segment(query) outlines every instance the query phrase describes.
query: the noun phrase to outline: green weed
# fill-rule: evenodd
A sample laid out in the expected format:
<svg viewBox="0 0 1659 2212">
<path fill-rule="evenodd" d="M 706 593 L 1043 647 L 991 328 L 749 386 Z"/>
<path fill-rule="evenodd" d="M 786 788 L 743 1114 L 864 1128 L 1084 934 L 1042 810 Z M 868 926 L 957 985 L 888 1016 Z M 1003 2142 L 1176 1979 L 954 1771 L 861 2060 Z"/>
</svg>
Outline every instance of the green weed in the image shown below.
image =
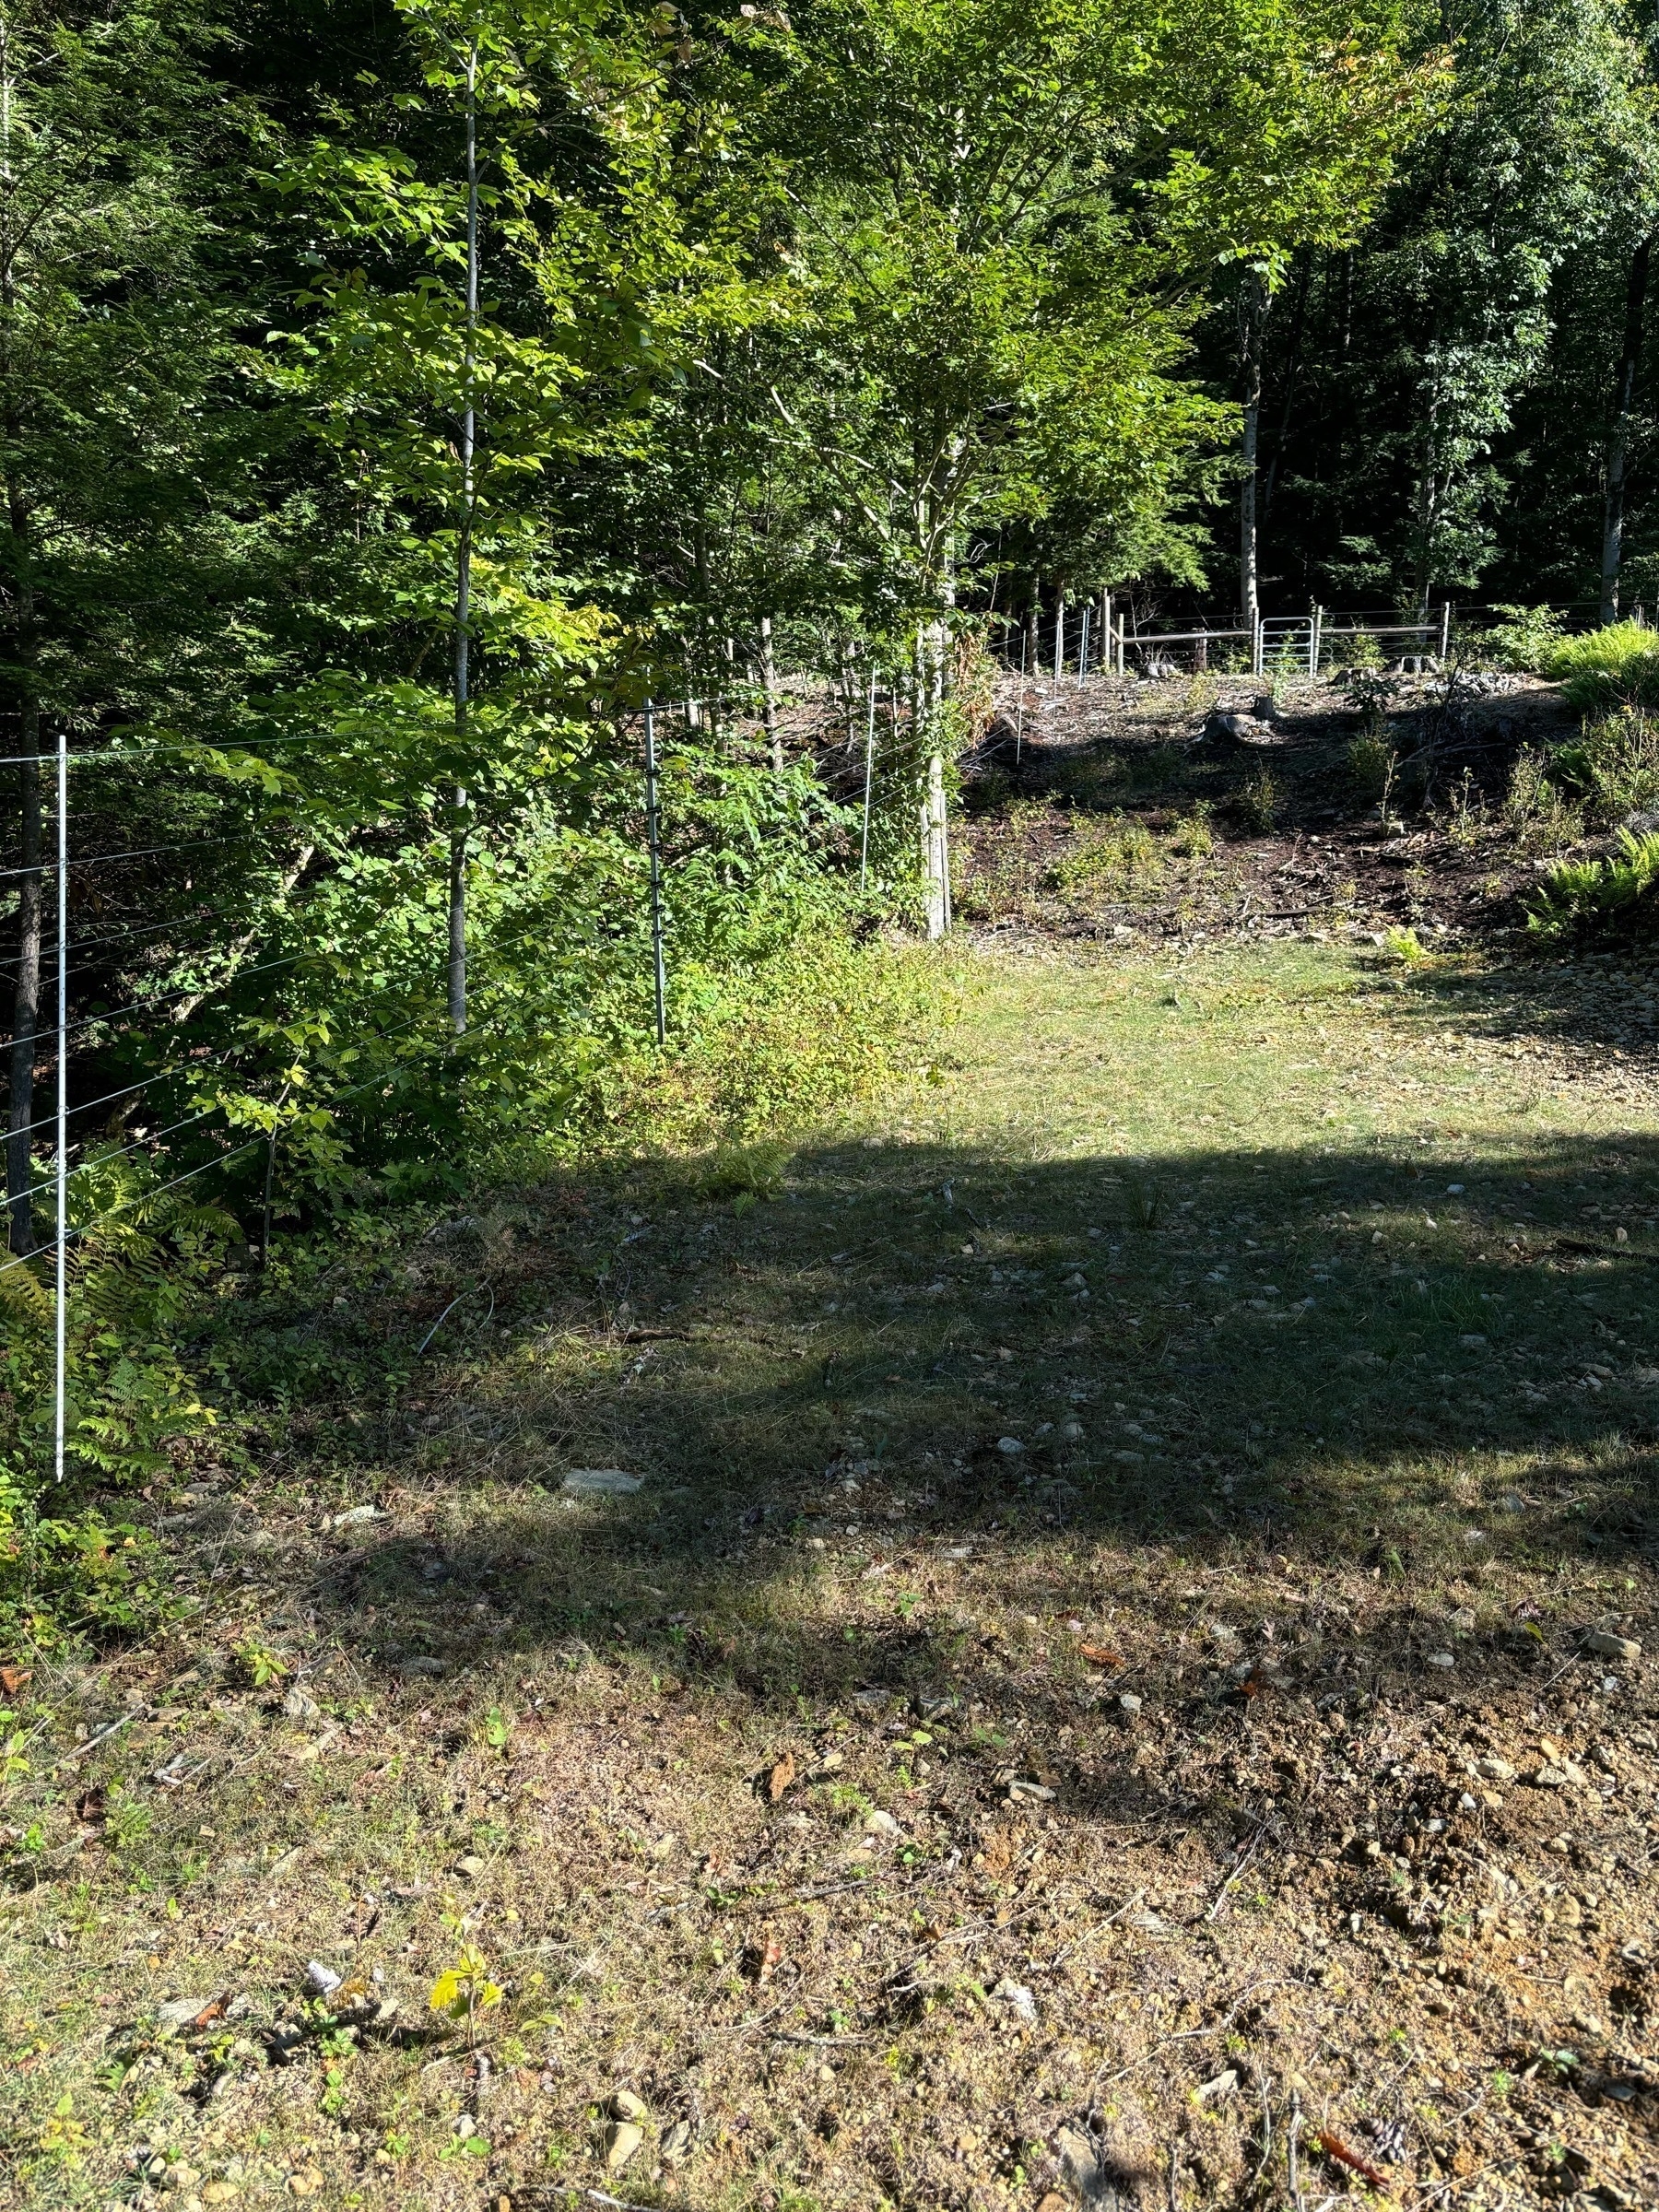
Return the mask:
<svg viewBox="0 0 1659 2212">
<path fill-rule="evenodd" d="M 1241 791 L 1240 803 L 1246 820 L 1254 829 L 1265 835 L 1276 826 L 1285 795 L 1283 788 L 1266 765 L 1258 765 L 1252 772 Z"/>
<path fill-rule="evenodd" d="M 1539 747 L 1524 747 L 1515 760 L 1504 806 L 1505 818 L 1521 850 L 1559 851 L 1583 837 L 1583 823 L 1582 815 L 1564 800 L 1556 783 L 1550 780 L 1548 756 Z"/>
<path fill-rule="evenodd" d="M 1055 888 L 1071 896 L 1128 898 L 1155 885 L 1163 872 L 1164 855 L 1156 837 L 1143 824 L 1119 814 L 1100 820 L 1083 819 L 1051 870 Z"/>
<path fill-rule="evenodd" d="M 1350 781 L 1357 794 L 1365 800 L 1372 802 L 1381 799 L 1390 782 L 1396 761 L 1394 748 L 1378 728 L 1362 727 L 1350 742 L 1347 754 L 1347 769 Z"/>
</svg>

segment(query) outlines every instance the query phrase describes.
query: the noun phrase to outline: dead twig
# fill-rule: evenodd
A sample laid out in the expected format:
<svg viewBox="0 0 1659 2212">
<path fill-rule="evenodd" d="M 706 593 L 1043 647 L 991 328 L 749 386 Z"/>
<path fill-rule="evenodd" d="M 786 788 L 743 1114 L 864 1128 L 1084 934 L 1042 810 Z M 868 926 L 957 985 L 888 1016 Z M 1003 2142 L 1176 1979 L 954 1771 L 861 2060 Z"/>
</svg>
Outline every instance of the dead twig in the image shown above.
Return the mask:
<svg viewBox="0 0 1659 2212">
<path fill-rule="evenodd" d="M 56 1763 L 59 1768 L 70 1766 L 135 1720 L 147 1717 L 150 1708 L 147 1705 L 141 1705 L 104 1727 L 85 1741 L 65 1753 Z"/>
</svg>

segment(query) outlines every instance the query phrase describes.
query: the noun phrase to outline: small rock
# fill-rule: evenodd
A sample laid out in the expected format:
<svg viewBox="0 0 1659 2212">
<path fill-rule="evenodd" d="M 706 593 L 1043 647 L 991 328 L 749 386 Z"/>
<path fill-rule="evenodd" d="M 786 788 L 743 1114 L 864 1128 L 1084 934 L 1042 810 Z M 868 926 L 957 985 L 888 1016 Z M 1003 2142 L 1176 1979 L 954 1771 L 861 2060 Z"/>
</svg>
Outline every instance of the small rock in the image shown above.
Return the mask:
<svg viewBox="0 0 1659 2212">
<path fill-rule="evenodd" d="M 400 1671 L 408 1674 L 437 1677 L 446 1672 L 448 1663 L 435 1656 L 417 1654 L 406 1657 L 399 1662 Z"/>
<path fill-rule="evenodd" d="M 1144 1700 L 1137 1694 L 1126 1691 L 1119 1694 L 1116 1701 L 1120 1711 L 1127 1716 L 1133 1716 L 1142 1712 Z"/>
<path fill-rule="evenodd" d="M 1449 1625 L 1459 1631 L 1465 1633 L 1472 1632 L 1477 1627 L 1477 1618 L 1474 1612 L 1466 1608 L 1457 1608 L 1449 1618 Z"/>
<path fill-rule="evenodd" d="M 1018 1983 L 1005 1975 L 989 1993 L 992 2000 L 1007 2004 L 1019 2018 L 1027 2024 L 1034 2024 L 1037 2017 L 1035 1999 L 1030 1989 Z"/>
<path fill-rule="evenodd" d="M 877 1808 L 868 1815 L 864 1824 L 864 1830 L 867 1834 L 888 1838 L 897 1838 L 901 1832 L 900 1824 L 892 1815 L 885 1810 Z"/>
<path fill-rule="evenodd" d="M 168 2000 L 158 2007 L 157 2021 L 164 2030 L 174 2033 L 193 2026 L 197 2018 L 216 2002 L 211 1995 Z"/>
<path fill-rule="evenodd" d="M 1194 2090 L 1194 2101 L 1202 2106 L 1227 2098 L 1238 2088 L 1239 2075 L 1235 2068 L 1228 2068 Z"/>
<path fill-rule="evenodd" d="M 1586 1647 L 1597 1654 L 1628 1662 L 1633 1661 L 1641 1656 L 1642 1646 L 1639 1641 L 1624 1637 L 1612 1631 L 1592 1631 L 1585 1639 Z"/>
<path fill-rule="evenodd" d="M 1547 1763 L 1539 1767 L 1529 1779 L 1533 1787 L 1554 1790 L 1567 1786 L 1569 1778 L 1563 1768 Z"/>
<path fill-rule="evenodd" d="M 606 2163 L 607 2171 L 613 2173 L 620 2172 L 639 2149 L 643 2139 L 643 2129 L 633 2122 L 618 2121 L 611 2124 L 606 2133 Z"/>
<path fill-rule="evenodd" d="M 290 2173 L 288 2178 L 287 2186 L 288 2193 L 298 2198 L 304 2198 L 314 2194 L 323 2187 L 324 2178 L 321 2172 L 314 2168 Z"/>
<path fill-rule="evenodd" d="M 1479 1759 L 1477 1763 L 1478 1772 L 1483 1779 L 1498 1783 L 1512 1783 L 1516 1779 L 1517 1769 L 1500 1756 L 1488 1755 Z"/>
<path fill-rule="evenodd" d="M 471 1853 L 464 1855 L 455 1862 L 454 1871 L 470 1880 L 476 1880 L 486 1872 L 486 1862 L 482 1857 Z"/>
<path fill-rule="evenodd" d="M 321 1717 L 322 1708 L 318 1702 L 297 1686 L 288 1690 L 283 1699 L 282 1710 L 287 1718 L 304 1723 L 313 1722 Z"/>
<path fill-rule="evenodd" d="M 619 1496 L 631 1495 L 642 1488 L 644 1478 L 617 1468 L 584 1468 L 566 1471 L 560 1487 L 566 1494 L 575 1496 Z"/>
<path fill-rule="evenodd" d="M 341 1512 L 332 1516 L 331 1524 L 335 1529 L 368 1524 L 389 1516 L 382 1510 L 371 1502 Z"/>
<path fill-rule="evenodd" d="M 1150 1934 L 1162 1934 L 1169 1932 L 1169 1924 L 1159 1914 L 1148 1908 L 1142 1906 L 1125 1916 L 1127 1924 Z"/>
<path fill-rule="evenodd" d="M 609 2112 L 615 2120 L 643 2124 L 649 2116 L 648 2106 L 633 2092 L 626 2088 L 620 2088 L 614 2092 L 609 2100 Z"/>
<path fill-rule="evenodd" d="M 1460 1347 L 1468 1349 L 1481 1349 L 1486 1347 L 1488 1339 L 1482 1334 L 1475 1333 L 1465 1333 L 1460 1335 Z"/>
<path fill-rule="evenodd" d="M 1053 1802 L 1057 1794 L 1054 1789 L 1031 1781 L 1017 1780 L 1008 1784 L 1007 1794 L 1011 1801 L 1022 1800 L 1038 1803 Z"/>
<path fill-rule="evenodd" d="M 997 1448 L 1000 1453 L 1010 1456 L 1022 1454 L 1026 1447 L 1021 1440 L 1010 1436 L 1004 1436 L 998 1440 Z"/>
<path fill-rule="evenodd" d="M 1427 1665 L 1444 1671 L 1455 1667 L 1455 1657 L 1451 1652 L 1434 1652 L 1427 1654 Z"/>
<path fill-rule="evenodd" d="M 342 1977 L 321 1960 L 312 1959 L 307 1962 L 306 1976 L 308 1984 L 318 1994 L 328 1996 L 342 1986 Z"/>
<path fill-rule="evenodd" d="M 1076 1441 L 1083 1437 L 1084 1431 L 1082 1425 L 1074 1419 L 1062 1423 L 1061 1433 L 1064 1438 L 1069 1441 Z"/>
<path fill-rule="evenodd" d="M 684 2119 L 674 2122 L 663 2136 L 659 2147 L 661 2159 L 665 2165 L 675 2166 L 684 2161 L 690 2145 L 690 2126 Z"/>
</svg>

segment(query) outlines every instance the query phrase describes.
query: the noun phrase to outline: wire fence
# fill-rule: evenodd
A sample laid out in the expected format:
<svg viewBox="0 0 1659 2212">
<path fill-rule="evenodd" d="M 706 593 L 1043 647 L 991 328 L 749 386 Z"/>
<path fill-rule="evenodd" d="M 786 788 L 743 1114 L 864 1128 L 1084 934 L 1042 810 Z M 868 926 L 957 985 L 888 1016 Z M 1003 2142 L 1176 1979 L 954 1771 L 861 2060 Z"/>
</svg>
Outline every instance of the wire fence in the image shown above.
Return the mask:
<svg viewBox="0 0 1659 2212">
<path fill-rule="evenodd" d="M 154 1201 L 201 1185 L 258 1209 L 257 1245 L 247 1223 L 247 1259 L 263 1269 L 269 1255 L 276 1158 L 299 1100 L 283 1077 L 280 1048 L 239 1065 L 235 1102 L 222 1082 L 202 1095 L 228 1035 L 277 1028 L 292 985 L 345 957 L 334 944 L 316 942 L 311 909 L 276 894 L 303 844 L 301 833 L 262 813 L 243 784 L 214 782 L 213 796 L 232 791 L 245 816 L 233 830 L 149 840 L 108 835 L 112 823 L 144 818 L 131 792 L 144 785 L 152 817 L 201 797 L 198 785 L 169 781 L 173 770 L 234 766 L 299 739 L 279 735 L 215 753 L 194 746 L 71 745 L 62 731 L 54 752 L 9 755 L 0 765 L 34 773 L 44 816 L 40 853 L 0 868 L 22 927 L 25 891 L 36 894 L 32 942 L 14 941 L 0 967 L 28 1017 L 12 1025 L 6 1198 L 10 1253 L 0 1256 L 0 1279 L 26 1270 L 51 1298 L 53 1481 L 75 1464 L 70 1360 L 78 1249 Z M 905 674 L 865 660 L 864 667 L 666 700 L 652 698 L 610 724 L 619 773 L 638 775 L 653 1020 L 658 1047 L 670 1043 L 676 830 L 665 770 L 712 757 L 809 763 L 826 794 L 853 816 L 851 866 L 866 888 L 906 815 L 919 841 L 927 826 L 916 811 L 919 708 Z M 394 1088 L 422 1053 L 453 1055 L 436 959 L 429 990 L 356 994 L 350 1043 L 371 1071 L 310 1094 L 332 1112 Z M 513 978 L 475 994 L 461 1051 L 469 1052 L 524 1015 L 523 979 Z M 115 780 L 115 800 L 75 794 L 88 770 Z M 119 911 L 126 897 L 158 896 L 174 911 L 163 916 Z M 155 1097 L 177 1101 L 150 1126 L 135 1126 L 135 1116 Z M 224 878 L 263 870 L 264 904 Z M 206 854 L 214 863 L 201 896 L 179 892 Z M 131 1161 L 150 1171 L 130 1190 L 112 1171 Z M 337 867 L 352 855 L 336 841 L 319 865 Z M 247 1170 L 264 1153 L 263 1192 Z M 88 849 L 74 849 L 78 820 Z"/>
<path fill-rule="evenodd" d="M 1352 658 L 1362 639 L 1444 661 L 1456 644 L 1468 647 L 1514 616 L 1512 606 L 1441 601 L 1413 619 L 1395 608 L 1330 609 L 1316 604 L 1301 614 L 1258 616 L 1244 621 L 1196 618 L 1181 627 L 1141 627 L 1133 603 L 1107 592 L 1088 602 L 1030 614 L 1023 622 L 1006 617 L 993 651 L 1005 672 L 1051 683 L 1176 672 L 1179 665 L 1195 672 L 1316 676 Z M 1597 601 L 1535 603 L 1553 617 L 1565 635 L 1599 626 L 1601 616 Z M 1630 618 L 1645 628 L 1645 608 L 1638 603 Z"/>
</svg>

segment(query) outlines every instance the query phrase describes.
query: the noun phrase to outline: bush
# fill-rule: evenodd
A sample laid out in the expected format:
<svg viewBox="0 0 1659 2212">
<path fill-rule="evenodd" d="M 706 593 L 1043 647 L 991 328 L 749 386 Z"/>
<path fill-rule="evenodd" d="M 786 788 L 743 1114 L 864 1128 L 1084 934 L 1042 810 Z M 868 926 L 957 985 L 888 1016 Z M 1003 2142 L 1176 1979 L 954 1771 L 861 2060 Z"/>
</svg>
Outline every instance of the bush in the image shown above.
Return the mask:
<svg viewBox="0 0 1659 2212">
<path fill-rule="evenodd" d="M 1546 657 L 1543 672 L 1562 683 L 1565 697 L 1583 712 L 1603 712 L 1625 705 L 1659 707 L 1659 636 L 1644 628 L 1627 620 L 1559 641 Z"/>
<path fill-rule="evenodd" d="M 1545 874 L 1529 903 L 1528 927 L 1535 936 L 1547 942 L 1595 934 L 1629 934 L 1652 930 L 1659 917 L 1659 832 L 1637 835 L 1627 830 L 1619 833 L 1620 853 L 1605 860 L 1560 861 Z"/>
<path fill-rule="evenodd" d="M 1544 674 L 1563 639 L 1560 620 L 1547 606 L 1526 606 L 1500 604 L 1494 610 L 1506 618 L 1480 639 L 1484 656 L 1499 667 L 1520 673 Z"/>
<path fill-rule="evenodd" d="M 1579 738 L 1556 749 L 1551 767 L 1559 780 L 1585 797 L 1592 820 L 1612 826 L 1630 813 L 1659 806 L 1659 724 L 1639 707 L 1626 706 L 1604 717 L 1587 721 Z"/>
</svg>

